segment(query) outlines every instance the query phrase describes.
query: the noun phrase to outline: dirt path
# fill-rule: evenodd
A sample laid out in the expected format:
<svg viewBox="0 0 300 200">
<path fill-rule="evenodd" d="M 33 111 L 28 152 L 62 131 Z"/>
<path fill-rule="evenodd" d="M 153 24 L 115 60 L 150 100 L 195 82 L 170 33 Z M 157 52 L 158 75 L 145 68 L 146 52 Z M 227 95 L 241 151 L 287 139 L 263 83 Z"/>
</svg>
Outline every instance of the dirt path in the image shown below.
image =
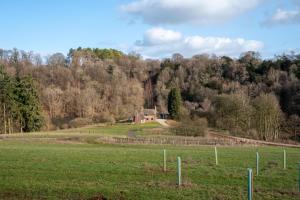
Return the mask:
<svg viewBox="0 0 300 200">
<path fill-rule="evenodd" d="M 160 124 L 165 127 L 170 127 L 170 125 L 165 122 L 168 120 L 162 119 L 157 119 L 156 121 Z"/>
</svg>

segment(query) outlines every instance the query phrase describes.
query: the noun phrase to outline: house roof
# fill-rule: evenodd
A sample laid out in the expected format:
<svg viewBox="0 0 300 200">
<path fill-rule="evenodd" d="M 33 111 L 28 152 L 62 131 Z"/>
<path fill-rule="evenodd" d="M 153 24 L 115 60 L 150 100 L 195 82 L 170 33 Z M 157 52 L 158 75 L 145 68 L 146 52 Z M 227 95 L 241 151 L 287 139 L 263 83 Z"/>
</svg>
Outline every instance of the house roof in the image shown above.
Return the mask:
<svg viewBox="0 0 300 200">
<path fill-rule="evenodd" d="M 167 111 L 163 112 L 158 113 L 161 114 L 169 115 L 169 112 Z"/>
<path fill-rule="evenodd" d="M 154 109 L 144 109 L 143 111 L 144 115 L 156 115 L 156 110 Z"/>
</svg>

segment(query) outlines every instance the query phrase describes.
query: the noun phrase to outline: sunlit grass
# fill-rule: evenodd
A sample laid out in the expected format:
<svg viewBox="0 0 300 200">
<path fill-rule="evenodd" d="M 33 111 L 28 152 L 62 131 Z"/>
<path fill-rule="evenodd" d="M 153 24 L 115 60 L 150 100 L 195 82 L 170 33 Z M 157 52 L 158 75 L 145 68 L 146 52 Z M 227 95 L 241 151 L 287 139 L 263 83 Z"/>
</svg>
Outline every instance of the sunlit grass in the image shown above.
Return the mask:
<svg viewBox="0 0 300 200">
<path fill-rule="evenodd" d="M 101 195 L 109 199 L 220 199 L 247 199 L 247 168 L 253 168 L 255 173 L 255 154 L 258 150 L 260 154 L 260 175 L 254 178 L 254 199 L 276 199 L 281 200 L 298 199 L 300 194 L 298 190 L 298 163 L 300 159 L 300 150 L 295 148 L 287 148 L 287 169 L 283 171 L 283 149 L 278 147 L 218 147 L 219 165 L 215 166 L 214 147 L 198 147 L 168 146 L 111 145 L 80 143 L 69 143 L 45 142 L 41 140 L 36 140 L 35 136 L 51 137 L 55 139 L 68 136 L 73 137 L 85 138 L 89 135 L 127 135 L 128 131 L 137 130 L 138 134 L 146 134 L 144 130 L 160 127 L 156 124 L 148 124 L 135 126 L 126 124 L 109 127 L 88 127 L 81 129 L 43 133 L 37 133 L 0 140 L 0 199 L 87 199 Z M 179 188 L 176 185 L 176 157 L 181 155 L 182 163 L 183 187 Z M 163 148 L 167 148 L 167 172 L 163 173 Z"/>
</svg>

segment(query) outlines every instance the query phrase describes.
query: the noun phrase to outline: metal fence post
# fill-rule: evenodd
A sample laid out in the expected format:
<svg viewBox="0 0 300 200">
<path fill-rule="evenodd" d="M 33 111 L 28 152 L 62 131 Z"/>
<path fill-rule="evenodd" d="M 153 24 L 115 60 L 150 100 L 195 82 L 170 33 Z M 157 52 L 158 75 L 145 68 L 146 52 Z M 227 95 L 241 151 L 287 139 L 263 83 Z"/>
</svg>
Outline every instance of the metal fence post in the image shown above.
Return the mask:
<svg viewBox="0 0 300 200">
<path fill-rule="evenodd" d="M 181 177 L 181 159 L 179 156 L 177 159 L 177 185 L 180 186 L 181 186 L 182 182 Z"/>
<path fill-rule="evenodd" d="M 163 155 L 164 153 L 164 158 L 163 163 L 164 161 L 163 168 L 164 172 L 166 172 L 166 150 L 164 148 Z"/>
<path fill-rule="evenodd" d="M 252 169 L 248 169 L 248 200 L 252 200 L 252 197 L 253 193 L 252 195 L 253 187 L 252 189 L 253 185 L 253 181 L 252 177 L 253 177 Z"/>
<path fill-rule="evenodd" d="M 215 160 L 217 166 L 218 164 L 218 156 L 217 147 L 215 147 Z"/>
<path fill-rule="evenodd" d="M 286 167 L 286 150 L 284 150 L 283 154 L 284 153 L 283 163 L 284 167 L 283 165 L 285 171 Z"/>
<path fill-rule="evenodd" d="M 256 152 L 256 174 L 258 177 L 259 173 L 259 160 L 260 156 L 259 158 L 259 154 L 260 153 Z"/>
<path fill-rule="evenodd" d="M 299 173 L 298 171 L 299 175 L 298 181 L 298 185 L 299 189 L 298 187 L 300 193 L 300 163 L 298 164 L 299 166 Z"/>
</svg>

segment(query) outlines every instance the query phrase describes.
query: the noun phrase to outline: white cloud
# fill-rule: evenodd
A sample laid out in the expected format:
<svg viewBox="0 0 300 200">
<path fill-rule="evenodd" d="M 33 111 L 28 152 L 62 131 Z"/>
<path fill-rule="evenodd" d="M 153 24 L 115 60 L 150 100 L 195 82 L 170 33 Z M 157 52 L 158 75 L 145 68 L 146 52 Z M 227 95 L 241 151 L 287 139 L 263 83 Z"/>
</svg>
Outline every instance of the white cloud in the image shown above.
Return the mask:
<svg viewBox="0 0 300 200">
<path fill-rule="evenodd" d="M 300 9 L 291 10 L 277 9 L 275 13 L 272 16 L 268 17 L 264 23 L 265 25 L 270 26 L 282 24 L 299 23 L 300 23 Z"/>
<path fill-rule="evenodd" d="M 121 10 L 124 12 L 141 19 L 145 22 L 151 24 L 169 24 L 192 23 L 202 24 L 223 22 L 243 13 L 255 7 L 264 0 L 136 0 L 132 2 L 121 6 Z"/>
<path fill-rule="evenodd" d="M 300 1 L 298 0 L 286 0 L 282 1 L 285 2 L 287 7 L 287 5 L 289 5 L 294 8 L 290 9 L 288 9 L 281 7 L 274 11 L 271 15 L 267 16 L 263 24 L 267 26 L 283 25 L 286 24 L 293 24 L 300 23 Z"/>
<path fill-rule="evenodd" d="M 137 45 L 151 46 L 159 44 L 168 44 L 180 41 L 182 37 L 181 33 L 170 30 L 168 30 L 161 28 L 154 28 L 147 30 L 146 33 L 145 32 L 143 41 L 137 41 Z"/>
<path fill-rule="evenodd" d="M 258 51 L 263 49 L 264 45 L 262 42 L 254 40 L 248 40 L 240 38 L 214 37 L 190 36 L 185 37 L 181 34 L 170 30 L 166 30 L 161 28 L 151 29 L 145 33 L 143 41 L 138 41 L 132 50 L 137 52 L 147 57 L 168 57 L 174 53 L 179 53 L 187 57 L 190 57 L 197 54 L 201 54 L 206 53 L 210 54 L 234 56 L 239 56 L 242 52 L 251 51 Z M 152 30 L 159 30 L 159 34 L 155 35 L 158 37 L 154 37 L 151 34 L 151 42 L 149 42 L 148 34 L 155 31 Z M 171 33 L 176 33 L 176 37 Z"/>
</svg>

